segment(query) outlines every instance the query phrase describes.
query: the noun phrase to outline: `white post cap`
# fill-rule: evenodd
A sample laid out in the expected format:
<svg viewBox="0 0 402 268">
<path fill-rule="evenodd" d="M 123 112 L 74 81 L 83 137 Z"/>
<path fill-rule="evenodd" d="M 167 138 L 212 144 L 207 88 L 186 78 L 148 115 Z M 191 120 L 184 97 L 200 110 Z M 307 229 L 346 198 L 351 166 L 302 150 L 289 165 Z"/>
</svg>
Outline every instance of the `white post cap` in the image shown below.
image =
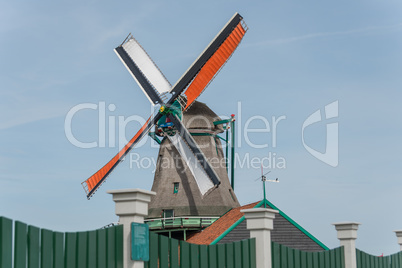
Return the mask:
<svg viewBox="0 0 402 268">
<path fill-rule="evenodd" d="M 111 190 L 106 192 L 113 195 L 113 200 L 115 203 L 115 214 L 118 216 L 131 215 L 135 215 L 148 216 L 148 204 L 151 200 L 151 197 L 157 193 L 151 191 L 139 189 L 124 189 L 120 190 Z"/>
<path fill-rule="evenodd" d="M 337 236 L 339 240 L 350 239 L 357 239 L 357 232 L 359 225 L 362 225 L 360 223 L 354 222 L 340 222 L 338 223 L 333 223 L 334 226 L 337 231 Z"/>
<path fill-rule="evenodd" d="M 402 230 L 397 230 L 395 231 L 394 231 L 396 235 L 398 240 L 398 244 L 402 246 Z"/>
<path fill-rule="evenodd" d="M 275 218 L 275 214 L 280 213 L 276 210 L 264 208 L 254 208 L 250 209 L 244 209 L 239 212 L 245 213 L 244 214 L 247 221 L 247 229 L 252 230 L 263 230 L 261 229 L 269 230 L 273 230 L 273 219 Z"/>
</svg>

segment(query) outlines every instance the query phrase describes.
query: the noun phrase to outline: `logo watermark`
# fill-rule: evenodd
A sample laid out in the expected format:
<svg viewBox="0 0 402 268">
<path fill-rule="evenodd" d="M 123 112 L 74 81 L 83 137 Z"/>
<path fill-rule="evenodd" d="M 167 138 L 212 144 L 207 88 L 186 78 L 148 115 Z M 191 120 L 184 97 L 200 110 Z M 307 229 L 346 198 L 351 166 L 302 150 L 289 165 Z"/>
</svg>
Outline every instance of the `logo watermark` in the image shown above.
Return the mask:
<svg viewBox="0 0 402 268">
<path fill-rule="evenodd" d="M 158 164 L 158 166 L 163 169 L 175 169 L 180 172 L 184 172 L 188 169 L 187 166 L 189 165 L 180 155 L 176 154 L 173 156 L 162 156 L 157 159 L 153 157 L 145 156 L 141 156 L 141 154 L 135 152 L 130 154 L 129 163 L 130 168 L 139 169 L 147 169 L 152 168 L 154 174 Z M 260 157 L 252 157 L 249 152 L 242 155 L 235 153 L 234 162 L 233 164 L 235 168 L 258 169 L 262 167 L 264 169 L 286 169 L 286 159 L 282 156 L 277 155 L 277 153 L 269 152 L 266 156 Z M 229 159 L 218 157 L 211 157 L 206 159 L 213 169 L 226 168 L 228 165 L 232 165 Z M 182 164 L 186 162 L 186 166 Z"/>
<path fill-rule="evenodd" d="M 126 131 L 129 125 L 136 125 L 138 129 L 146 123 L 148 119 L 138 115 L 123 116 L 118 114 L 116 105 L 103 102 L 96 103 L 82 103 L 71 108 L 65 118 L 64 128 L 66 137 L 71 144 L 79 148 L 88 149 L 97 147 L 102 148 L 106 147 L 122 149 L 129 141 L 126 136 Z M 266 156 L 257 158 L 248 153 L 242 154 L 235 153 L 232 164 L 239 168 L 258 168 L 262 166 L 266 169 L 286 169 L 286 157 L 279 154 L 278 136 L 285 133 L 282 126 L 286 123 L 287 115 L 273 116 L 253 115 L 243 119 L 242 105 L 239 101 L 237 105 L 236 121 L 235 146 L 240 149 L 244 144 L 248 148 L 264 150 Z M 318 110 L 311 114 L 302 124 L 301 135 L 302 144 L 306 151 L 319 160 L 333 167 L 338 167 L 338 122 L 330 122 L 326 124 L 326 143 L 325 152 L 320 152 L 307 144 L 305 140 L 305 130 L 317 123 L 338 117 L 338 100 L 324 106 L 324 111 Z M 91 141 L 83 141 L 74 135 L 72 129 L 73 121 L 85 112 L 97 117 L 98 128 L 93 130 L 97 132 L 96 138 Z M 155 169 L 159 159 L 141 156 L 136 152 L 129 154 L 130 168 L 150 168 Z M 231 139 L 221 142 L 216 141 L 217 137 L 215 136 L 215 142 L 205 143 L 197 145 L 203 150 L 209 146 L 213 150 L 222 149 L 232 144 Z M 201 115 L 197 115 L 186 119 L 185 125 L 192 125 L 194 121 L 200 124 L 214 127 L 211 119 Z M 151 138 L 150 147 L 159 148 L 159 144 L 148 135 L 144 135 L 143 139 L 134 147 L 139 148 L 147 144 L 148 139 Z M 222 157 L 218 159 L 208 159 L 211 165 L 217 163 L 226 167 L 228 160 Z M 176 165 L 174 159 L 169 161 L 162 159 L 160 163 L 167 166 Z M 151 106 L 151 114 L 157 113 Z M 230 117 L 220 116 L 225 119 Z"/>
<path fill-rule="evenodd" d="M 71 108 L 67 114 L 65 120 L 64 128 L 66 137 L 71 144 L 79 148 L 87 149 L 97 147 L 102 148 L 106 147 L 113 148 L 117 147 L 120 149 L 124 147 L 131 138 L 127 139 L 126 134 L 126 130 L 129 124 L 135 124 L 139 126 L 138 129 L 146 123 L 148 119 L 138 115 L 133 115 L 126 117 L 122 115 L 116 115 L 112 113 L 116 111 L 116 107 L 113 103 L 106 106 L 105 102 L 97 103 L 85 103 L 79 104 Z M 260 115 L 253 115 L 245 121 L 242 117 L 242 109 L 241 102 L 238 102 L 238 106 L 236 119 L 237 123 L 236 132 L 236 146 L 241 148 L 243 139 L 249 147 L 259 149 L 272 147 L 273 148 L 277 147 L 277 141 L 279 124 L 287 118 L 283 115 L 278 117 L 272 115 L 270 119 Z M 94 141 L 88 142 L 81 141 L 73 134 L 72 127 L 74 118 L 79 116 L 84 111 L 94 111 L 98 119 L 98 139 Z M 191 125 L 193 121 L 204 121 L 203 125 L 212 125 L 210 118 L 200 115 L 198 115 L 188 119 L 187 125 Z M 251 139 L 251 135 L 256 133 L 265 133 L 268 138 L 257 140 Z M 149 137 L 145 136 L 140 143 L 136 145 L 136 149 L 142 147 L 146 142 Z M 262 127 L 256 128 L 252 128 L 250 125 L 262 123 Z M 151 143 L 151 148 L 158 148 L 159 144 Z M 243 119 L 246 123 L 242 126 Z M 156 112 L 151 109 L 153 115 Z M 118 134 L 116 138 L 116 131 Z"/>
<path fill-rule="evenodd" d="M 333 167 L 338 167 L 338 147 L 338 123 L 326 123 L 326 146 L 325 151 L 326 152 L 322 153 L 312 148 L 305 143 L 305 139 L 304 132 L 306 128 L 321 121 L 339 117 L 338 116 L 338 101 L 335 101 L 325 106 L 324 113 L 324 119 L 322 115 L 321 110 L 317 110 L 306 119 L 303 124 L 302 129 L 302 142 L 305 149 L 312 155 L 319 160 Z"/>
</svg>

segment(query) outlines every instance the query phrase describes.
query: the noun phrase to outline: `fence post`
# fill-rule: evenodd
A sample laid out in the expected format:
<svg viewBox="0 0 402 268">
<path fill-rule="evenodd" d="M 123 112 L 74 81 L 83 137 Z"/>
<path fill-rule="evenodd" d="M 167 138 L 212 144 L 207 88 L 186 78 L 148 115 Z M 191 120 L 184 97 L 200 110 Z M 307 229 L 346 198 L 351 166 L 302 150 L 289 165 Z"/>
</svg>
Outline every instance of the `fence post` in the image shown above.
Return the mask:
<svg viewBox="0 0 402 268">
<path fill-rule="evenodd" d="M 122 190 L 111 190 L 106 192 L 113 195 L 113 200 L 115 203 L 115 213 L 119 218 L 119 224 L 123 225 L 123 258 L 124 268 L 144 268 L 144 261 L 131 261 L 131 223 L 134 222 L 140 223 L 144 223 L 144 217 L 148 215 L 148 204 L 155 193 L 150 191 L 138 189 L 124 189 Z"/>
<path fill-rule="evenodd" d="M 402 252 L 402 230 L 398 230 L 394 231 L 396 233 L 398 244 L 400 245 L 400 249 Z"/>
<path fill-rule="evenodd" d="M 240 212 L 244 213 L 247 224 L 247 229 L 250 230 L 250 237 L 256 239 L 256 268 L 272 268 L 271 245 L 271 230 L 273 230 L 273 220 L 278 212 L 277 210 L 262 208 L 254 208 L 252 209 L 245 209 Z"/>
<path fill-rule="evenodd" d="M 356 255 L 356 250 L 355 241 L 357 238 L 357 233 L 358 227 L 361 223 L 351 222 L 343 222 L 339 223 L 334 223 L 335 228 L 337 231 L 337 236 L 340 241 L 340 245 L 344 247 L 345 264 L 345 268 L 356 268 L 357 266 Z"/>
</svg>

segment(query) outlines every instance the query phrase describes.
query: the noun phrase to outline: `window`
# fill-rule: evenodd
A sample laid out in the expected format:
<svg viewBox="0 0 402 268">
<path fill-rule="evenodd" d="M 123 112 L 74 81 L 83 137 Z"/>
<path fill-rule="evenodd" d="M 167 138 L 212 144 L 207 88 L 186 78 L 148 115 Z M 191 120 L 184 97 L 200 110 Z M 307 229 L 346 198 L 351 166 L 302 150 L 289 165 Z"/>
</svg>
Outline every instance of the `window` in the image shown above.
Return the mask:
<svg viewBox="0 0 402 268">
<path fill-rule="evenodd" d="M 173 193 L 175 194 L 178 193 L 179 187 L 179 183 L 177 182 L 175 182 L 174 185 Z"/>
<path fill-rule="evenodd" d="M 164 218 L 173 218 L 174 216 L 174 211 L 173 209 L 169 209 L 167 210 L 163 210 L 163 214 Z"/>
</svg>

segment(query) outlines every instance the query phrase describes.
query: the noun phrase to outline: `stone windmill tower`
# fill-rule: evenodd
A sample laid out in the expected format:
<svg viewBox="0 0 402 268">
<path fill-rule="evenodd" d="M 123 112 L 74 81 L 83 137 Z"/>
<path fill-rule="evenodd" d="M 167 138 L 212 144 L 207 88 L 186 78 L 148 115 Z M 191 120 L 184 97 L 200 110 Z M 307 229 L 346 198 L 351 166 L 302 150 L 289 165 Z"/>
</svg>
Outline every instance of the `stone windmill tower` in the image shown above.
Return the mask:
<svg viewBox="0 0 402 268">
<path fill-rule="evenodd" d="M 152 199 L 149 205 L 149 218 L 193 217 L 219 217 L 232 208 L 240 206 L 230 184 L 227 171 L 221 141 L 215 136 L 223 131 L 222 125 L 214 125 L 213 122 L 221 119 L 205 104 L 200 102 L 195 102 L 183 115 L 183 123 L 192 135 L 194 139 L 205 155 L 208 159 L 221 181 L 219 187 L 213 189 L 203 196 L 200 191 L 192 174 L 176 149 L 167 138 L 163 139 L 160 147 L 153 185 L 151 190 L 157 193 Z"/>
</svg>

